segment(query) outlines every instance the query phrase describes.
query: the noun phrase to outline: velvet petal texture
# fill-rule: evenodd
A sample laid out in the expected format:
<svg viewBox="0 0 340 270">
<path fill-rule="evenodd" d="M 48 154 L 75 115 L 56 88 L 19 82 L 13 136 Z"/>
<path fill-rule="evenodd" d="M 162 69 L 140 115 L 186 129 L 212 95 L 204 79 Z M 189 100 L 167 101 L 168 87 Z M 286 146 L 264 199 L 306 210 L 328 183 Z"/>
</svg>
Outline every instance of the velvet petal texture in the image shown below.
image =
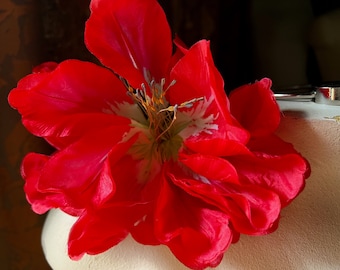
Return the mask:
<svg viewBox="0 0 340 270">
<path fill-rule="evenodd" d="M 73 60 L 68 60 L 63 62 L 54 70 L 49 73 L 32 74 L 24 78 L 19 82 L 17 87 L 10 92 L 9 101 L 12 106 L 18 109 L 22 116 L 22 121 L 26 128 L 35 135 L 46 138 L 51 144 L 57 148 L 62 148 L 73 142 L 77 141 L 82 135 L 88 132 L 106 127 L 113 124 L 117 125 L 122 124 L 127 125 L 131 120 L 114 115 L 112 108 L 113 104 L 124 102 L 132 102 L 126 95 L 126 90 L 120 81 L 113 73 L 106 69 L 90 63 Z M 107 111 L 112 113 L 102 113 Z"/>
<path fill-rule="evenodd" d="M 296 151 L 291 144 L 285 142 L 274 134 L 280 122 L 280 113 L 278 109 L 277 104 L 270 89 L 271 83 L 270 79 L 265 78 L 252 84 L 242 86 L 234 90 L 230 96 L 231 112 L 244 128 L 248 130 L 251 136 L 247 146 L 255 155 L 240 156 L 231 158 L 234 165 L 239 173 L 240 179 L 246 183 L 254 183 L 274 191 L 280 196 L 282 207 L 286 205 L 301 192 L 305 183 L 305 178 L 309 177 L 310 169 L 308 163 Z"/>
<path fill-rule="evenodd" d="M 301 192 L 305 184 L 304 180 L 309 172 L 309 168 L 304 159 L 300 156 L 296 154 L 291 154 L 278 157 L 267 157 L 263 158 L 255 157 L 245 157 L 233 158 L 232 162 L 239 174 L 240 180 L 241 182 L 257 186 L 262 186 L 262 187 L 273 191 L 278 194 L 281 200 L 282 207 L 286 205 Z"/>
<path fill-rule="evenodd" d="M 45 213 L 52 208 L 58 208 L 62 209 L 66 212 L 73 215 L 77 214 L 77 211 L 72 208 L 68 209 L 67 205 L 67 201 L 66 197 L 64 193 L 57 193 L 53 191 L 49 192 L 48 190 L 44 191 L 39 189 L 39 179 L 40 173 L 43 168 L 45 163 L 49 160 L 49 157 L 44 155 L 33 153 L 29 153 L 31 154 L 26 155 L 23 161 L 22 166 L 21 173 L 24 179 L 26 180 L 24 188 L 28 202 L 32 205 L 32 209 L 37 213 L 41 214 Z"/>
<path fill-rule="evenodd" d="M 134 204 L 130 202 L 120 203 L 108 202 L 104 207 L 92 210 L 90 209 L 84 212 L 79 218 L 73 226 L 70 232 L 68 246 L 69 256 L 74 259 L 80 259 L 85 253 L 93 255 L 103 252 L 122 241 L 126 237 L 133 226 L 136 220 L 140 219 L 143 215 L 143 205 L 139 204 Z"/>
<path fill-rule="evenodd" d="M 273 226 L 279 217 L 281 206 L 278 194 L 264 187 L 253 185 L 246 183 L 239 182 L 239 177 L 237 169 L 233 164 L 226 160 L 220 159 L 220 161 L 216 162 L 215 166 L 211 166 L 212 158 L 208 156 L 200 156 L 190 155 L 184 159 L 180 159 L 182 163 L 188 166 L 198 178 L 194 180 L 182 176 L 182 180 L 176 180 L 175 182 L 190 194 L 201 199 L 225 212 L 229 217 L 235 228 L 240 232 L 248 234 L 263 234 L 271 231 Z M 217 164 L 224 164 L 224 174 L 220 171 L 216 173 L 215 169 Z M 202 182 L 196 180 L 203 178 Z M 181 179 L 179 176 L 175 179 Z"/>
<path fill-rule="evenodd" d="M 233 90 L 229 97 L 231 106 L 230 107 L 231 112 L 236 119 L 241 123 L 241 125 L 251 133 L 252 137 L 256 137 L 268 135 L 274 132 L 277 128 L 280 122 L 280 112 L 274 97 L 271 93 L 271 79 L 265 78 L 252 84 L 245 85 Z"/>
<path fill-rule="evenodd" d="M 135 181 L 135 177 L 138 172 L 138 162 L 127 155 L 117 160 L 117 153 L 111 152 L 107 158 L 108 170 L 114 181 L 115 185 L 114 194 L 103 204 L 98 204 L 88 208 L 82 214 L 71 230 L 69 238 L 69 243 L 68 247 L 70 256 L 74 259 L 79 259 L 84 253 L 93 254 L 98 254 L 117 244 L 125 238 L 135 227 L 138 222 L 144 220 L 150 208 L 151 202 L 147 199 L 143 199 L 142 192 L 144 184 Z M 147 231 L 143 230 L 142 233 L 147 237 L 153 237 L 152 231 Z M 158 240 L 157 242 L 152 244 L 159 244 Z"/>
<path fill-rule="evenodd" d="M 171 33 L 164 12 L 156 0 L 137 0 L 123 1 L 101 0 L 93 0 L 90 5 L 91 15 L 87 23 L 85 33 L 85 39 L 88 49 L 106 66 L 110 68 L 123 77 L 134 87 L 140 87 L 141 82 L 144 80 L 143 74 L 145 70 L 149 71 L 152 77 L 157 81 L 165 76 L 170 64 L 172 49 Z"/>
<path fill-rule="evenodd" d="M 170 104 L 177 104 L 197 98 L 205 97 L 207 103 L 211 102 L 202 114 L 206 117 L 214 117 L 213 123 L 219 127 L 215 130 L 211 130 L 212 134 L 200 133 L 200 139 L 204 139 L 204 136 L 209 136 L 209 140 L 213 137 L 222 138 L 226 138 L 230 140 L 239 141 L 243 143 L 248 140 L 248 135 L 239 125 L 234 119 L 228 110 L 229 102 L 225 94 L 223 87 L 223 80 L 220 74 L 214 65 L 212 58 L 208 41 L 202 40 L 192 46 L 182 58 L 178 62 L 171 71 L 171 79 L 176 79 L 176 83 L 169 91 L 168 97 Z M 196 138 L 190 138 L 193 140 Z"/>
<path fill-rule="evenodd" d="M 157 203 L 157 210 L 154 217 L 157 221 L 155 225 L 155 232 L 159 240 L 168 246 L 177 258 L 190 268 L 195 269 L 202 269 L 208 266 L 216 266 L 221 260 L 224 252 L 228 247 L 232 240 L 232 232 L 229 226 L 229 220 L 226 214 L 213 208 L 202 201 L 190 195 L 167 180 L 164 180 Z"/>
<path fill-rule="evenodd" d="M 116 184 L 110 172 L 110 166 L 121 159 L 126 153 L 134 141 L 133 137 L 129 142 L 121 143 L 116 139 L 121 139 L 122 134 L 128 130 L 128 126 L 118 128 L 115 126 L 95 133 L 91 133 L 83 137 L 75 143 L 64 149 L 56 153 L 47 159 L 33 154 L 27 156 L 23 165 L 23 174 L 26 179 L 26 189 L 27 195 L 32 204 L 40 213 L 49 209 L 45 208 L 38 208 L 41 204 L 45 205 L 44 200 L 49 201 L 51 196 L 54 198 L 60 198 L 59 202 L 52 200 L 50 207 L 58 207 L 72 214 L 68 209 L 74 208 L 74 211 L 79 211 L 87 207 L 92 204 L 96 205 L 101 204 L 114 194 Z M 108 157 L 109 153 L 114 159 L 110 158 L 111 164 L 108 164 Z M 102 140 L 108 135 L 108 140 Z M 37 166 L 41 167 L 41 170 L 37 170 Z M 97 140 L 97 143 L 92 143 Z"/>
</svg>

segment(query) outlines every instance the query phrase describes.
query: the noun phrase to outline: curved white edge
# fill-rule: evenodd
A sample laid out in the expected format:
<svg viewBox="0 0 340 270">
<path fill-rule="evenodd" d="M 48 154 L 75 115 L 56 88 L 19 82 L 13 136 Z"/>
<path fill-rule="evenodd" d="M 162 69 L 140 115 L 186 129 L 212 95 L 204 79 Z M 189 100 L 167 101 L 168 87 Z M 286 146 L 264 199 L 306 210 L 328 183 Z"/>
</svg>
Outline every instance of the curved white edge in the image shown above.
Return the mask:
<svg viewBox="0 0 340 270">
<path fill-rule="evenodd" d="M 292 117 L 308 119 L 332 120 L 340 119 L 340 106 L 335 106 L 322 104 L 318 104 L 314 102 L 310 101 L 303 102 L 293 101 L 277 101 L 283 116 L 286 117 Z"/>
</svg>

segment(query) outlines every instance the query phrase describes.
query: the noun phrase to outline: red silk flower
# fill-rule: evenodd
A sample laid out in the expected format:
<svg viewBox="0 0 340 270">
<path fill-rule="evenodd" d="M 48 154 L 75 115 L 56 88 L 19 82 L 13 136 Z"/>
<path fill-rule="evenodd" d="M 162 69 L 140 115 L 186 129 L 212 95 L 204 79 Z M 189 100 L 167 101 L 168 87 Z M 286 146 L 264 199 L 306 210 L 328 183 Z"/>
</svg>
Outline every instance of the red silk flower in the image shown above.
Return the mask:
<svg viewBox="0 0 340 270">
<path fill-rule="evenodd" d="M 28 154 L 23 161 L 22 170 L 27 198 L 35 212 L 44 213 L 54 207 L 78 218 L 69 234 L 68 249 L 71 258 L 76 259 L 85 254 L 98 254 L 119 243 L 130 233 L 141 244 L 166 245 L 181 262 L 190 268 L 197 269 L 218 265 L 231 243 L 237 241 L 240 234 L 257 235 L 267 234 L 276 229 L 281 209 L 299 194 L 309 173 L 308 163 L 294 149 L 292 145 L 273 135 L 280 122 L 280 112 L 270 89 L 272 81 L 265 79 L 235 89 L 229 97 L 225 95 L 223 81 L 213 62 L 208 41 L 201 40 L 187 50 L 178 41 L 176 51 L 173 55 L 171 33 L 164 13 L 156 0 L 92 0 L 90 17 L 86 24 L 85 41 L 88 48 L 106 67 L 76 60 L 68 60 L 61 63 L 46 63 L 36 68 L 33 73 L 22 79 L 9 95 L 9 104 L 20 112 L 24 126 L 33 134 L 43 138 L 57 150 L 50 156 L 34 153 Z"/>
</svg>

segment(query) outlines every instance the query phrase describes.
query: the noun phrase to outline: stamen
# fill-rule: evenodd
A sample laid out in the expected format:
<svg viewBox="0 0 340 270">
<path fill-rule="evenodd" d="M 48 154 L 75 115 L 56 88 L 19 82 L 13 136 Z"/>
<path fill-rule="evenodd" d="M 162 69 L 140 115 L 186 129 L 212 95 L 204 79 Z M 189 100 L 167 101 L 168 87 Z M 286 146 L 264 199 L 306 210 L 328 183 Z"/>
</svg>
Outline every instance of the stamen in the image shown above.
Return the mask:
<svg viewBox="0 0 340 270">
<path fill-rule="evenodd" d="M 180 108 L 191 108 L 193 105 L 193 103 L 200 101 L 204 99 L 205 98 L 201 97 L 199 98 L 194 98 L 188 101 L 181 103 L 180 105 L 176 104 L 173 106 L 168 106 L 167 108 L 159 110 L 157 113 L 157 115 L 164 112 L 173 112 L 173 116 L 170 123 L 169 124 L 166 129 L 157 136 L 156 141 L 157 141 L 167 132 L 168 132 L 173 125 L 177 118 L 176 113 L 177 115 L 177 110 Z"/>
<path fill-rule="evenodd" d="M 143 68 L 143 74 L 146 81 L 150 86 L 150 82 L 152 81 L 151 75 L 149 70 L 145 68 Z"/>
<path fill-rule="evenodd" d="M 165 78 L 162 78 L 161 81 L 161 88 L 162 90 L 165 84 Z"/>
<path fill-rule="evenodd" d="M 170 88 L 170 86 L 171 88 L 174 84 L 175 86 L 176 80 L 172 80 L 168 86 L 164 91 L 164 95 Z"/>
<path fill-rule="evenodd" d="M 140 87 L 136 89 L 129 85 L 127 81 L 123 79 L 122 80 L 127 89 L 128 94 L 138 106 L 142 112 L 149 125 L 149 130 L 151 147 L 149 151 L 153 155 L 157 156 L 162 162 L 170 158 L 176 158 L 177 152 L 181 146 L 181 138 L 178 134 L 178 127 L 174 127 L 177 117 L 178 110 L 182 108 L 192 108 L 195 102 L 204 100 L 203 97 L 196 98 L 180 103 L 182 104 L 169 105 L 169 104 L 165 97 L 166 93 L 176 82 L 176 80 L 172 80 L 165 90 L 166 81 L 163 77 L 158 84 L 154 80 L 150 80 L 150 74 L 144 69 L 144 74 L 147 84 L 142 83 Z"/>
<path fill-rule="evenodd" d="M 177 118 L 176 113 L 177 113 L 178 105 L 173 105 L 175 106 L 171 106 L 158 112 L 157 114 L 158 114 L 165 111 L 172 112 L 173 112 L 173 116 L 171 121 L 169 125 L 167 127 L 162 133 L 157 136 L 156 141 L 157 141 L 167 132 L 168 132 L 173 125 Z M 170 108 L 171 107 L 171 110 Z M 167 110 L 168 109 L 170 110 Z"/>
<path fill-rule="evenodd" d="M 194 98 L 188 101 L 184 102 L 180 104 L 179 108 L 191 108 L 195 102 L 201 101 L 205 98 L 203 97 L 199 97 L 201 98 Z"/>
<path fill-rule="evenodd" d="M 199 97 L 201 98 L 194 98 L 188 101 L 184 102 L 179 105 L 177 104 L 173 106 L 170 106 L 166 108 L 159 111 L 157 112 L 160 113 L 166 111 L 172 112 L 178 109 L 179 108 L 191 108 L 195 102 L 201 101 L 205 98 L 203 97 Z"/>
</svg>

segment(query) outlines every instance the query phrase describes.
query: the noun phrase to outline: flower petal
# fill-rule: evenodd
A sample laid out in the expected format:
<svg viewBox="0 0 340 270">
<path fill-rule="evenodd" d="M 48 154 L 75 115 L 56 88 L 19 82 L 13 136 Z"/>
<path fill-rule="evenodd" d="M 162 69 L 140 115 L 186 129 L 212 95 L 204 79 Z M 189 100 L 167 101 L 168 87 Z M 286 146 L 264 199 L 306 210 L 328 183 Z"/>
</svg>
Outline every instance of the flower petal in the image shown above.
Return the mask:
<svg viewBox="0 0 340 270">
<path fill-rule="evenodd" d="M 157 237 L 163 244 L 167 245 L 176 257 L 187 266 L 193 269 L 202 269 L 209 266 L 213 267 L 219 264 L 222 259 L 224 251 L 229 247 L 233 238 L 233 233 L 229 226 L 229 217 L 222 212 L 213 209 L 202 201 L 196 198 L 191 196 L 184 191 L 165 180 L 159 195 L 157 205 L 155 216 L 155 228 Z"/>
<path fill-rule="evenodd" d="M 141 83 L 144 81 L 143 75 L 144 69 L 150 72 L 153 77 L 157 81 L 164 77 L 169 66 L 172 52 L 171 32 L 164 13 L 162 9 L 156 0 L 137 0 L 123 1 L 101 0 L 93 0 L 90 5 L 91 11 L 91 15 L 86 25 L 85 34 L 85 39 L 88 49 L 106 66 L 110 68 L 128 81 L 133 86 L 139 88 Z"/>
<path fill-rule="evenodd" d="M 276 229 L 282 205 L 281 205 L 279 197 L 276 193 L 260 186 L 252 185 L 236 185 L 232 186 L 228 186 L 227 194 L 225 194 L 226 202 L 226 207 L 224 210 L 230 215 L 230 219 L 235 229 L 236 230 L 241 233 L 251 235 L 262 235 L 270 233 Z"/>
<path fill-rule="evenodd" d="M 225 159 L 217 157 L 211 156 L 207 156 L 200 154 L 193 154 L 189 155 L 181 154 L 178 161 L 186 166 L 192 170 L 198 177 L 207 179 L 208 182 L 210 178 L 211 179 L 218 180 L 223 182 L 234 183 L 238 183 L 238 176 L 237 172 L 231 163 L 230 163 Z M 199 178 L 196 180 L 200 180 Z"/>
<path fill-rule="evenodd" d="M 240 181 L 243 183 L 251 185 L 257 185 L 273 191 L 279 195 L 281 202 L 283 208 L 302 191 L 304 187 L 306 177 L 308 177 L 310 169 L 308 163 L 300 155 L 292 153 L 280 156 L 265 156 L 261 155 L 257 156 L 241 156 L 229 159 L 239 173 Z"/>
<path fill-rule="evenodd" d="M 229 96 L 231 114 L 240 122 L 242 126 L 250 132 L 252 137 L 257 137 L 269 135 L 275 131 L 279 125 L 281 116 L 280 111 L 272 92 L 270 88 L 271 86 L 271 79 L 265 78 L 252 84 L 245 85 L 233 90 Z"/>
<path fill-rule="evenodd" d="M 208 41 L 203 40 L 193 45 L 174 67 L 171 73 L 171 79 L 177 82 L 169 89 L 167 98 L 171 104 L 178 104 L 199 98 L 204 97 L 205 101 L 198 101 L 191 110 L 194 118 L 196 114 L 200 113 L 200 119 L 210 119 L 209 126 L 215 125 L 214 129 L 210 129 L 211 133 L 201 132 L 200 139 L 206 137 L 213 138 L 211 137 L 226 138 L 245 143 L 248 139 L 248 133 L 240 127 L 238 123 L 229 112 L 229 102 L 223 87 L 224 83 L 220 74 L 214 65 L 210 50 Z M 195 106 L 199 107 L 199 111 L 195 113 Z"/>
<path fill-rule="evenodd" d="M 126 237 L 136 221 L 142 217 L 144 205 L 125 202 L 127 203 L 108 203 L 104 205 L 104 207 L 90 211 L 85 211 L 76 222 L 71 229 L 68 244 L 68 254 L 74 260 L 79 259 L 86 253 L 92 255 L 98 254 L 103 252 L 119 243 Z"/>
<path fill-rule="evenodd" d="M 100 204 L 115 191 L 115 185 L 108 166 L 107 161 L 108 154 L 114 152 L 114 156 L 116 161 L 126 154 L 131 145 L 135 141 L 131 138 L 128 142 L 121 143 L 123 136 L 129 128 L 129 126 L 114 126 L 84 136 L 75 143 L 53 155 L 46 163 L 40 175 L 38 189 L 51 192 L 61 192 L 66 196 L 70 205 L 75 208 L 82 208 L 89 204 Z"/>
<path fill-rule="evenodd" d="M 56 149 L 61 150 L 66 147 L 77 141 L 82 137 L 87 134 L 96 130 L 103 129 L 110 126 L 122 125 L 126 125 L 130 124 L 130 120 L 116 115 L 109 115 L 101 113 L 75 113 L 71 115 L 58 118 L 53 127 L 45 131 L 44 135 L 43 137 L 47 140 L 49 144 L 55 147 Z"/>
<path fill-rule="evenodd" d="M 184 141 L 185 146 L 192 151 L 203 154 L 207 155 L 218 156 L 222 156 L 226 157 L 227 156 L 245 154 L 249 154 L 250 152 L 246 147 L 246 146 L 239 142 L 233 140 L 229 140 L 222 138 L 206 138 L 206 139 L 198 137 L 191 137 Z"/>
<path fill-rule="evenodd" d="M 62 193 L 58 192 L 58 193 L 55 192 L 43 191 L 38 188 L 40 175 L 46 163 L 49 159 L 49 157 L 44 155 L 34 153 L 30 153 L 24 158 L 21 169 L 21 173 L 25 181 L 24 189 L 25 191 L 27 200 L 31 204 L 33 211 L 39 214 L 43 214 L 52 208 L 61 208 L 66 212 L 72 215 L 79 213 L 73 210 L 72 208 L 68 207 L 67 200 L 66 196 Z"/>
<path fill-rule="evenodd" d="M 273 231 L 276 227 L 277 222 L 281 208 L 279 197 L 275 192 L 260 186 L 234 183 L 226 181 L 222 179 L 207 179 L 205 182 L 198 179 L 193 179 L 181 170 L 174 168 L 169 176 L 175 185 L 176 185 L 192 196 L 199 199 L 216 208 L 227 215 L 231 223 L 231 227 L 238 232 L 253 235 L 259 235 L 266 234 Z"/>
<path fill-rule="evenodd" d="M 49 61 L 50 62 L 45 62 L 39 65 L 34 67 L 32 71 L 32 73 L 47 73 L 51 72 L 57 68 L 58 67 L 58 63 L 57 62 Z"/>
<path fill-rule="evenodd" d="M 251 138 L 247 145 L 247 146 L 251 151 L 256 153 L 256 155 L 261 155 L 261 153 L 264 155 L 278 156 L 287 154 L 291 154 L 295 153 L 298 154 L 293 145 L 292 143 L 286 142 L 276 135 L 272 134 L 268 136 L 263 136 L 259 137 Z"/>
<path fill-rule="evenodd" d="M 112 105 L 116 102 L 130 101 L 126 94 L 126 89 L 116 76 L 108 70 L 90 63 L 73 60 L 68 60 L 60 64 L 55 70 L 50 73 L 42 73 L 29 75 L 20 81 L 16 89 L 12 90 L 9 96 L 9 102 L 14 108 L 18 109 L 22 116 L 23 123 L 28 130 L 37 136 L 45 137 L 50 137 L 51 142 L 55 139 L 53 143 L 58 148 L 70 143 L 78 138 L 83 134 L 89 131 L 108 126 L 110 123 L 123 122 L 129 123 L 129 120 L 119 119 L 112 110 Z M 63 137 L 72 141 L 65 143 L 61 142 Z"/>
<path fill-rule="evenodd" d="M 122 158 L 117 158 L 117 153 L 111 152 L 108 158 L 109 167 L 115 186 L 115 194 L 103 203 L 87 210 L 74 225 L 71 231 L 69 241 L 69 253 L 73 259 L 79 259 L 84 253 L 93 254 L 98 254 L 108 249 L 117 244 L 125 238 L 129 232 L 133 232 L 136 226 L 143 221 L 150 210 L 150 203 L 141 199 L 141 191 L 145 183 L 137 182 L 138 164 L 130 155 L 126 155 Z M 146 236 L 152 235 L 152 231 L 144 230 L 141 232 Z"/>
</svg>

